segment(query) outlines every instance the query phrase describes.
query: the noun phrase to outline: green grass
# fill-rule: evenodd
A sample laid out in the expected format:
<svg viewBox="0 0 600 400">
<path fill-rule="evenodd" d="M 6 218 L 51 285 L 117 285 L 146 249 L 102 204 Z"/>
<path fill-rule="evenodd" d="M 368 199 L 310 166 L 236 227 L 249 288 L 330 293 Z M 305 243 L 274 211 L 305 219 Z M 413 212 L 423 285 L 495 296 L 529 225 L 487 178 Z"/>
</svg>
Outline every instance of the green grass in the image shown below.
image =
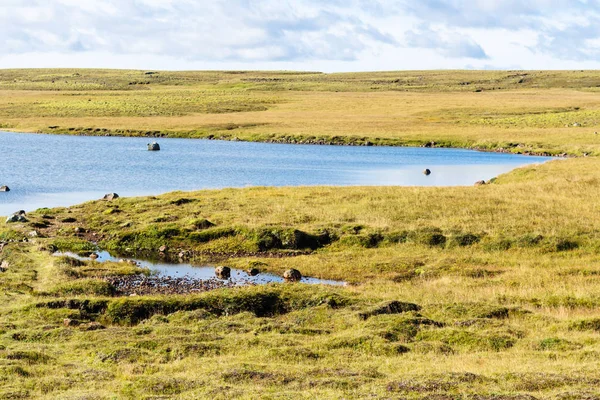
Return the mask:
<svg viewBox="0 0 600 400">
<path fill-rule="evenodd" d="M 9 267 L 0 274 L 0 397 L 53 399 L 174 398 L 239 398 L 574 399 L 599 397 L 597 360 L 600 353 L 600 270 L 599 165 L 597 80 L 597 71 L 515 72 L 498 71 L 398 72 L 356 74 L 183 72 L 28 70 L 0 71 L 0 123 L 11 129 L 76 134 L 202 137 L 267 141 L 418 145 L 435 141 L 436 145 L 587 155 L 517 169 L 484 186 L 440 188 L 408 187 L 310 187 L 225 189 L 90 202 L 68 208 L 44 209 L 28 214 L 29 224 L 0 224 L 0 240 L 11 241 L 0 254 Z M 128 257 L 156 257 L 163 244 L 171 256 L 190 250 L 190 261 L 280 273 L 294 267 L 305 275 L 349 282 L 345 287 L 274 284 L 183 295 L 119 296 L 105 278 L 149 272 L 126 263 L 100 263 L 50 255 L 55 249 L 85 254 L 97 248 L 92 242 Z M 22 241 L 35 228 L 40 237 Z"/>
<path fill-rule="evenodd" d="M 600 105 L 597 96 L 600 74 L 596 71 L 419 71 L 331 74 L 287 72 L 174 72 L 162 71 L 149 75 L 144 71 L 88 70 L 0 70 L 0 128 L 18 131 L 66 134 L 201 138 L 294 143 L 421 146 L 435 141 L 436 146 L 474 148 L 518 153 L 599 155 L 599 147 L 594 132 L 598 130 Z"/>
</svg>

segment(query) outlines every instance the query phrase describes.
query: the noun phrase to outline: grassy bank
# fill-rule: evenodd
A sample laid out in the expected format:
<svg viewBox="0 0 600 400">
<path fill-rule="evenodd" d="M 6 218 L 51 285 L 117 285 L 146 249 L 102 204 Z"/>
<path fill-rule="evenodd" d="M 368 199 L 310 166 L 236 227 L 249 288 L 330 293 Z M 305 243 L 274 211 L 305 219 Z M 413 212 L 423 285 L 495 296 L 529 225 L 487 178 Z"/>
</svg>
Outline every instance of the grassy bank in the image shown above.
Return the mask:
<svg viewBox="0 0 600 400">
<path fill-rule="evenodd" d="M 596 158 L 555 161 L 517 170 L 486 186 L 462 188 L 256 188 L 168 194 L 154 197 L 90 202 L 66 209 L 42 209 L 28 215 L 29 223 L 1 225 L 2 239 L 13 239 L 1 253 L 10 266 L 0 276 L 2 290 L 0 351 L 4 396 L 46 398 L 134 398 L 160 396 L 179 398 L 365 398 L 561 398 L 594 398 L 599 350 L 598 239 Z M 137 272 L 124 263 L 79 262 L 50 256 L 49 250 L 91 251 L 93 240 L 120 253 L 154 255 L 165 244 L 172 255 L 191 249 L 190 257 L 200 262 L 219 256 L 219 263 L 242 268 L 252 265 L 277 274 L 292 266 L 306 275 L 347 280 L 352 285 L 336 288 L 292 284 L 220 290 L 191 295 L 116 297 L 103 277 Z"/>
<path fill-rule="evenodd" d="M 191 72 L 80 70 L 0 70 L 0 128 L 19 131 L 68 134 L 214 138 L 229 140 L 267 141 L 291 143 L 404 145 L 419 146 L 434 142 L 439 146 L 489 149 L 523 153 L 574 154 L 598 154 L 598 142 L 594 134 L 600 115 L 600 103 L 597 95 L 600 73 L 595 71 L 443 71 L 430 71 L 335 74 L 278 72 Z"/>
<path fill-rule="evenodd" d="M 599 399 L 600 308 L 600 238 L 597 117 L 600 107 L 596 94 L 600 73 L 587 71 L 563 72 L 413 72 L 362 74 L 187 72 L 63 70 L 0 71 L 0 122 L 5 129 L 73 134 L 202 137 L 250 140 L 358 144 L 437 145 L 558 154 L 588 155 L 517 169 L 484 186 L 437 188 L 401 187 L 349 187 L 255 188 L 178 192 L 157 196 L 93 201 L 69 208 L 41 209 L 27 215 L 28 222 L 0 224 L 0 322 L 0 397 L 53 399 L 228 398 L 535 399 Z M 98 245 L 126 257 L 181 258 L 186 262 L 211 263 L 278 273 L 293 267 L 308 276 L 344 280 L 348 286 L 334 287 L 282 284 L 169 295 L 121 296 L 110 279 L 149 273 L 126 262 L 101 263 L 51 255 L 56 250 L 88 254 Z"/>
</svg>

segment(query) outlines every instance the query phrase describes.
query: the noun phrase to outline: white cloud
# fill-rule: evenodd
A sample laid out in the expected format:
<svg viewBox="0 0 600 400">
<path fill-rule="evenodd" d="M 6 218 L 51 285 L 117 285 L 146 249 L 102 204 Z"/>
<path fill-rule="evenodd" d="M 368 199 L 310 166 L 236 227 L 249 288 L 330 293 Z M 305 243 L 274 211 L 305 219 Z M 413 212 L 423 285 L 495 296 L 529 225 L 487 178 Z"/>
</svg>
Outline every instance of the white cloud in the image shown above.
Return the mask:
<svg viewBox="0 0 600 400">
<path fill-rule="evenodd" d="M 600 68 L 600 0 L 329 0 L 0 0 L 0 67 L 87 66 L 178 69 L 212 68 L 348 70 L 422 68 L 491 68 L 519 64 L 526 68 Z"/>
</svg>

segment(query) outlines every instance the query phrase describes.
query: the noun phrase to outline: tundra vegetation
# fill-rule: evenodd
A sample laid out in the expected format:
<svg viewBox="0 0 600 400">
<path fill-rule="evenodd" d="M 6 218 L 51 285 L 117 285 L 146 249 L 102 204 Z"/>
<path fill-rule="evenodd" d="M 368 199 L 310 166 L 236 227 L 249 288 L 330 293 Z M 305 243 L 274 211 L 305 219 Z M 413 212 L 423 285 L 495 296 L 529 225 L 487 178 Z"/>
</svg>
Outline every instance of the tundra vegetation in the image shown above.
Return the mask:
<svg viewBox="0 0 600 400">
<path fill-rule="evenodd" d="M 75 134 L 167 136 L 342 144 L 443 145 L 527 153 L 567 154 L 573 157 L 514 170 L 484 185 L 469 187 L 309 187 L 224 189 L 94 201 L 68 208 L 42 209 L 27 214 L 27 222 L 0 223 L 0 242 L 6 242 L 0 256 L 0 397 L 53 399 L 172 398 L 223 398 L 600 399 L 600 258 L 600 178 L 598 174 L 600 103 L 597 95 L 600 73 L 587 71 L 542 72 L 502 71 L 399 72 L 352 74 L 233 72 L 177 72 L 66 70 L 0 70 L 0 122 L 4 129 Z M 126 257 L 159 257 L 159 249 L 176 260 L 180 252 L 187 261 L 280 273 L 292 267 L 309 276 L 347 281 L 346 287 L 333 287 L 292 283 L 221 289 L 189 294 L 125 296 L 111 284 L 113 277 L 150 273 L 138 266 L 120 262 L 102 263 L 52 255 L 57 250 L 87 255 L 98 247 Z"/>
</svg>

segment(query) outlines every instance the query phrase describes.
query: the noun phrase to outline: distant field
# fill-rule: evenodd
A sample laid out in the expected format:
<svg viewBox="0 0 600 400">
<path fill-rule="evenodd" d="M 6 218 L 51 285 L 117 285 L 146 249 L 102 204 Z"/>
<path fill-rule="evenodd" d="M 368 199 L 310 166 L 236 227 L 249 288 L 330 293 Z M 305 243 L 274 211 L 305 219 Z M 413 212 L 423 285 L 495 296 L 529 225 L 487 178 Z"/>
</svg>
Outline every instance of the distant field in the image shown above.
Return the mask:
<svg viewBox="0 0 600 400">
<path fill-rule="evenodd" d="M 225 189 L 89 202 L 69 208 L 43 209 L 27 214 L 28 222 L 0 224 L 0 308 L 0 398 L 81 399 L 257 399 L 318 399 L 554 400 L 599 399 L 600 315 L 600 137 L 594 133 L 600 123 L 600 72 L 449 71 L 347 74 L 232 72 L 190 72 L 26 70 L 0 72 L 0 122 L 5 129 L 69 134 L 166 136 L 345 144 L 441 145 L 579 156 L 513 170 L 485 185 L 469 187 L 318 187 Z M 308 276 L 348 281 L 344 288 L 281 284 L 176 295 L 124 296 L 106 279 L 148 273 L 126 262 L 100 263 L 50 255 L 57 250 L 89 254 L 97 245 L 123 255 L 157 257 L 162 245 L 174 260 L 183 251 L 183 257 L 197 263 L 214 263 L 245 269 L 252 267 L 279 274 L 292 266 Z"/>
<path fill-rule="evenodd" d="M 463 147 L 556 154 L 598 154 L 600 139 L 594 135 L 600 121 L 600 71 L 537 72 L 533 71 L 426 71 L 334 74 L 282 72 L 176 72 L 85 70 L 0 70 L 0 127 L 11 130 L 53 133 L 214 138 L 264 141 L 351 144 L 423 145 L 434 141 L 439 146 Z"/>
</svg>

